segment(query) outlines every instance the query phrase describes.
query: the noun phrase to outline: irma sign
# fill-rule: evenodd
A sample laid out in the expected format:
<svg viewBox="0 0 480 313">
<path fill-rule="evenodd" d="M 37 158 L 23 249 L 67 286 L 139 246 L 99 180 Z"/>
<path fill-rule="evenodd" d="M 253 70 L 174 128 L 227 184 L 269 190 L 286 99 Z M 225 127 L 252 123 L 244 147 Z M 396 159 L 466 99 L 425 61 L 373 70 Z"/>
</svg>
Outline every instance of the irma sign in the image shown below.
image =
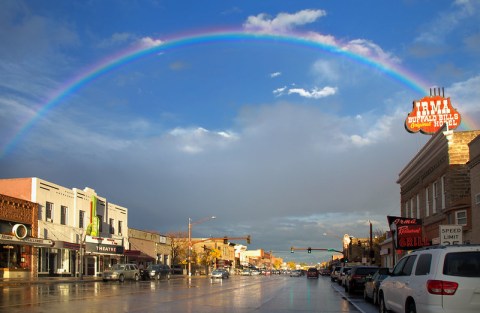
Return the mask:
<svg viewBox="0 0 480 313">
<path fill-rule="evenodd" d="M 405 121 L 405 127 L 408 132 L 415 133 L 419 131 L 425 134 L 434 134 L 447 123 L 449 129 L 455 129 L 460 125 L 461 117 L 459 113 L 452 107 L 450 98 L 445 98 L 441 96 L 427 96 L 419 100 L 413 102 L 413 109 L 408 115 Z"/>
</svg>

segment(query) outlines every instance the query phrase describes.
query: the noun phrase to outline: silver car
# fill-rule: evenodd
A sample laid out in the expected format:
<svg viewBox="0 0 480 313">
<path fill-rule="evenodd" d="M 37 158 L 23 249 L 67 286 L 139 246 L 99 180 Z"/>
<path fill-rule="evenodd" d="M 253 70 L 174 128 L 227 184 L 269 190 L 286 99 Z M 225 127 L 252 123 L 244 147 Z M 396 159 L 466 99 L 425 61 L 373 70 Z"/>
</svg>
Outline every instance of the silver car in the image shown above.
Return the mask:
<svg viewBox="0 0 480 313">
<path fill-rule="evenodd" d="M 138 266 L 135 264 L 115 264 L 110 268 L 104 271 L 102 275 L 102 278 L 104 282 L 111 280 L 116 280 L 122 282 L 127 279 L 138 281 L 140 277 L 140 272 Z"/>
</svg>

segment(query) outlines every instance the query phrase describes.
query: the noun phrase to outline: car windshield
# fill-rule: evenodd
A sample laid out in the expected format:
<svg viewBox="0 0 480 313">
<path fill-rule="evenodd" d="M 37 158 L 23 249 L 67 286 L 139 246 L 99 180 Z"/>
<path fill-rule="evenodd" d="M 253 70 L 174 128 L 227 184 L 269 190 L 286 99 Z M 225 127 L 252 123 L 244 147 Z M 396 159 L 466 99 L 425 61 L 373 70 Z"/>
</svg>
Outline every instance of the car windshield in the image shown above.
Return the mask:
<svg viewBox="0 0 480 313">
<path fill-rule="evenodd" d="M 465 277 L 480 277 L 480 252 L 476 251 L 470 252 L 455 252 L 446 254 L 445 259 L 443 272 L 445 275 Z"/>
</svg>

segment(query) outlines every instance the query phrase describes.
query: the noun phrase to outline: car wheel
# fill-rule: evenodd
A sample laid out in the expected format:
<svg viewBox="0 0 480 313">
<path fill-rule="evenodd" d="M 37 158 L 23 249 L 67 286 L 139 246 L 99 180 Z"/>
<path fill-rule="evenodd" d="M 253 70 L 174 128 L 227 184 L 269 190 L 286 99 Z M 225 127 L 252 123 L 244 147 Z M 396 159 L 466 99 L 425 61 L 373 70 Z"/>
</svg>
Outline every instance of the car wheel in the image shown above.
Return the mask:
<svg viewBox="0 0 480 313">
<path fill-rule="evenodd" d="M 120 282 L 124 282 L 125 278 L 123 274 L 119 276 L 119 280 Z"/>
<path fill-rule="evenodd" d="M 379 291 L 375 290 L 373 292 L 373 297 L 372 301 L 374 305 L 378 305 L 378 292 Z"/>
<path fill-rule="evenodd" d="M 384 300 L 383 295 L 379 295 L 379 312 L 382 313 L 389 313 L 389 310 L 387 310 L 385 304 Z"/>
<path fill-rule="evenodd" d="M 139 275 L 137 274 L 135 274 L 134 279 L 135 281 L 139 281 Z"/>
<path fill-rule="evenodd" d="M 416 306 L 414 301 L 412 300 L 408 302 L 406 308 L 407 306 L 407 308 L 406 312 L 409 313 L 414 313 L 418 312 L 416 310 Z"/>
</svg>

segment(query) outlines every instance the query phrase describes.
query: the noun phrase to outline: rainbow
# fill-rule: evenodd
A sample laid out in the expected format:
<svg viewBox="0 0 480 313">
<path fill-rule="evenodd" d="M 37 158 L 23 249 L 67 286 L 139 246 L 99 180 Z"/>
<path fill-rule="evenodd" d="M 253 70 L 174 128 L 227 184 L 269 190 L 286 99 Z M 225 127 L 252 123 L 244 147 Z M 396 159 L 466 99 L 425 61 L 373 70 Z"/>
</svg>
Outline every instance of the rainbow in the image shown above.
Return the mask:
<svg viewBox="0 0 480 313">
<path fill-rule="evenodd" d="M 108 73 L 115 69 L 147 56 L 191 45 L 199 45 L 220 42 L 257 41 L 278 42 L 309 47 L 322 50 L 332 54 L 344 56 L 357 62 L 381 71 L 416 92 L 423 96 L 428 94 L 429 86 L 413 74 L 395 64 L 349 51 L 339 44 L 323 43 L 302 34 L 278 34 L 256 33 L 241 31 L 211 31 L 192 35 L 187 35 L 169 39 L 155 46 L 137 46 L 108 57 L 70 79 L 51 94 L 33 117 L 22 125 L 13 137 L 0 151 L 0 158 L 12 150 L 16 144 L 32 127 L 37 121 L 51 110 L 62 103 L 65 99 L 99 77 Z"/>
</svg>

